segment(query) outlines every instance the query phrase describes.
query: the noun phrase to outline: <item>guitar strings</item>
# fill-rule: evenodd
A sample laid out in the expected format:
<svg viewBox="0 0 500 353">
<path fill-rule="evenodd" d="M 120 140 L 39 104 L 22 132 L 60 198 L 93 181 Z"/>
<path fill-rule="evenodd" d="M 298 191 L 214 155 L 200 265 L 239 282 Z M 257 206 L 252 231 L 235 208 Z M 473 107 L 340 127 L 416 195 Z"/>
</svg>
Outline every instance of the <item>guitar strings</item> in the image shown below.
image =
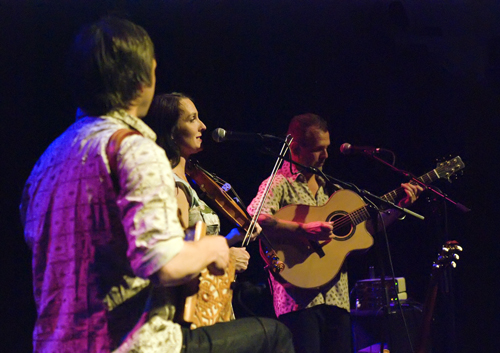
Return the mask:
<svg viewBox="0 0 500 353">
<path fill-rule="evenodd" d="M 338 230 L 350 224 L 352 226 L 359 224 L 369 218 L 366 209 L 366 205 L 344 216 L 333 222 L 333 231 Z M 393 202 L 402 193 L 404 193 L 404 187 L 400 187 L 381 197 L 385 199 L 391 198 Z M 418 178 L 419 181 L 427 184 L 427 183 L 432 181 L 430 172 L 425 174 Z M 356 223 L 356 219 L 361 215 L 361 220 Z M 435 169 L 440 169 L 439 167 Z M 428 179 L 426 183 L 426 178 Z"/>
<path fill-rule="evenodd" d="M 363 214 L 361 213 L 367 212 L 366 209 L 366 205 L 344 216 L 333 222 L 333 231 L 338 230 L 350 224 L 351 226 L 359 224 L 369 218 L 369 216 L 367 213 Z M 433 181 L 432 173 L 436 173 L 436 176 L 439 178 L 444 169 L 444 166 L 438 166 L 437 168 L 416 179 L 425 184 L 428 184 Z M 381 197 L 387 200 L 391 197 L 393 203 L 400 194 L 404 193 L 404 187 L 400 187 Z M 356 218 L 361 216 L 361 220 L 356 223 Z"/>
</svg>

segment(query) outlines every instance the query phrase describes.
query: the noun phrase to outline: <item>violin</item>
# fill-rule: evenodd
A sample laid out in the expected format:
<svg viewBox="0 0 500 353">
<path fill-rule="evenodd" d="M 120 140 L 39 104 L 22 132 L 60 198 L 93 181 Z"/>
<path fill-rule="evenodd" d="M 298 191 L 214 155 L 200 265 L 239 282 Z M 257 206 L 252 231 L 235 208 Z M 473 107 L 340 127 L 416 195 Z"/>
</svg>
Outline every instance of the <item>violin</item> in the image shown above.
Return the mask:
<svg viewBox="0 0 500 353">
<path fill-rule="evenodd" d="M 198 164 L 190 160 L 186 167 L 186 174 L 197 184 L 201 191 L 207 195 L 213 202 L 216 208 L 227 218 L 238 226 L 247 231 L 251 221 L 244 210 L 235 202 L 221 186 L 214 180 L 214 176 L 211 175 Z"/>
<path fill-rule="evenodd" d="M 227 191 L 231 189 L 230 185 L 226 183 L 216 176 L 203 169 L 197 162 L 190 160 L 186 167 L 186 173 L 213 202 L 214 207 L 222 214 L 232 222 L 247 232 L 243 245 L 248 240 L 251 233 L 252 235 L 256 223 L 256 219 L 251 219 L 247 212 L 230 197 Z M 279 259 L 265 235 L 261 232 L 262 237 L 259 239 L 260 243 L 260 254 L 266 263 L 266 269 L 270 269 L 274 273 L 279 274 L 284 268 L 284 263 Z"/>
</svg>

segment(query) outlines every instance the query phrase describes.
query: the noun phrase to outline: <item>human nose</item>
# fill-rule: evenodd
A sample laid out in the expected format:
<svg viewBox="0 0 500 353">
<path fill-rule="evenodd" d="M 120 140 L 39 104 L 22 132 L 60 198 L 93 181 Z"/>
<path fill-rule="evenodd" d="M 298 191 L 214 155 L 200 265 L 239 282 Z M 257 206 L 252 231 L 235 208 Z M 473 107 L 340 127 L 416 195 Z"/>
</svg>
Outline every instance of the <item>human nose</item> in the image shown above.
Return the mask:
<svg viewBox="0 0 500 353">
<path fill-rule="evenodd" d="M 200 131 L 204 131 L 206 130 L 206 126 L 200 119 Z"/>
</svg>

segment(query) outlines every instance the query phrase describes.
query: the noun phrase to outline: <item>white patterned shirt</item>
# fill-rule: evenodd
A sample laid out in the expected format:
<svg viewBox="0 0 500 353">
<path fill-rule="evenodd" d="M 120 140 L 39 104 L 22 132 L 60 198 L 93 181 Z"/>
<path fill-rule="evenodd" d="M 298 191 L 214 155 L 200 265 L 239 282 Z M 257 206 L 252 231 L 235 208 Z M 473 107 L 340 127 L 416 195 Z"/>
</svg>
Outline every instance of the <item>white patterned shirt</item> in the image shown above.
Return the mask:
<svg viewBox="0 0 500 353">
<path fill-rule="evenodd" d="M 275 311 L 277 316 L 291 312 L 323 304 L 340 307 L 348 311 L 350 310 L 347 272 L 343 268 L 339 276 L 327 285 L 317 289 L 306 289 L 295 287 L 287 283 L 281 283 L 270 273 Z M 285 206 L 292 204 L 296 205 L 321 206 L 327 203 L 329 198 L 324 189 L 325 183 L 323 178 L 316 176 L 320 186 L 315 196 L 313 195 L 307 184 L 305 177 L 294 166 L 292 171 L 290 162 L 285 162 L 277 174 L 263 205 L 262 213 L 272 215 Z M 267 179 L 260 185 L 258 193 L 247 209 L 250 215 L 255 214 L 257 207 L 260 203 L 267 185 Z"/>
<path fill-rule="evenodd" d="M 199 221 L 205 222 L 206 227 L 206 235 L 220 235 L 220 220 L 217 214 L 199 197 L 197 193 L 190 184 L 175 174 L 174 175 L 177 188 L 178 186 L 183 185 L 182 189 L 186 194 L 189 204 L 188 227 L 193 227 Z"/>
<path fill-rule="evenodd" d="M 33 252 L 33 286 L 38 315 L 33 334 L 34 352 L 108 352 L 112 350 L 143 352 L 180 352 L 182 345 L 182 334 L 180 326 L 172 322 L 175 296 L 167 287 L 153 287 L 148 278 L 162 267 L 182 249 L 184 242 L 184 232 L 178 220 L 173 173 L 164 150 L 155 144 L 156 135 L 144 122 L 123 112 L 116 112 L 104 117 L 81 117 L 52 143 L 36 164 L 25 186 L 21 207 L 26 239 Z M 143 134 L 127 137 L 122 143 L 117 156 L 119 193 L 114 190 L 106 153 L 106 146 L 111 135 L 117 130 L 122 128 L 134 129 Z M 165 292 L 161 300 L 155 299 L 155 292 Z"/>
</svg>

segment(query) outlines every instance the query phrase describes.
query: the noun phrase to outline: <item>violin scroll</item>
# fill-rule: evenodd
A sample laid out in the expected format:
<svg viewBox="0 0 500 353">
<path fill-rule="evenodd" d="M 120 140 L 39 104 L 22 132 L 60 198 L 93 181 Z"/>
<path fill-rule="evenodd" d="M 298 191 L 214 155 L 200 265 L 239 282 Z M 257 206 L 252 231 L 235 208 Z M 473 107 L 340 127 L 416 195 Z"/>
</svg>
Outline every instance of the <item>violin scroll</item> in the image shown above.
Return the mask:
<svg viewBox="0 0 500 353">
<path fill-rule="evenodd" d="M 285 265 L 279 258 L 274 250 L 269 250 L 269 248 L 263 244 L 262 239 L 260 241 L 259 248 L 260 254 L 263 259 L 266 263 L 265 270 L 269 270 L 275 274 L 280 274 L 284 269 Z"/>
</svg>

